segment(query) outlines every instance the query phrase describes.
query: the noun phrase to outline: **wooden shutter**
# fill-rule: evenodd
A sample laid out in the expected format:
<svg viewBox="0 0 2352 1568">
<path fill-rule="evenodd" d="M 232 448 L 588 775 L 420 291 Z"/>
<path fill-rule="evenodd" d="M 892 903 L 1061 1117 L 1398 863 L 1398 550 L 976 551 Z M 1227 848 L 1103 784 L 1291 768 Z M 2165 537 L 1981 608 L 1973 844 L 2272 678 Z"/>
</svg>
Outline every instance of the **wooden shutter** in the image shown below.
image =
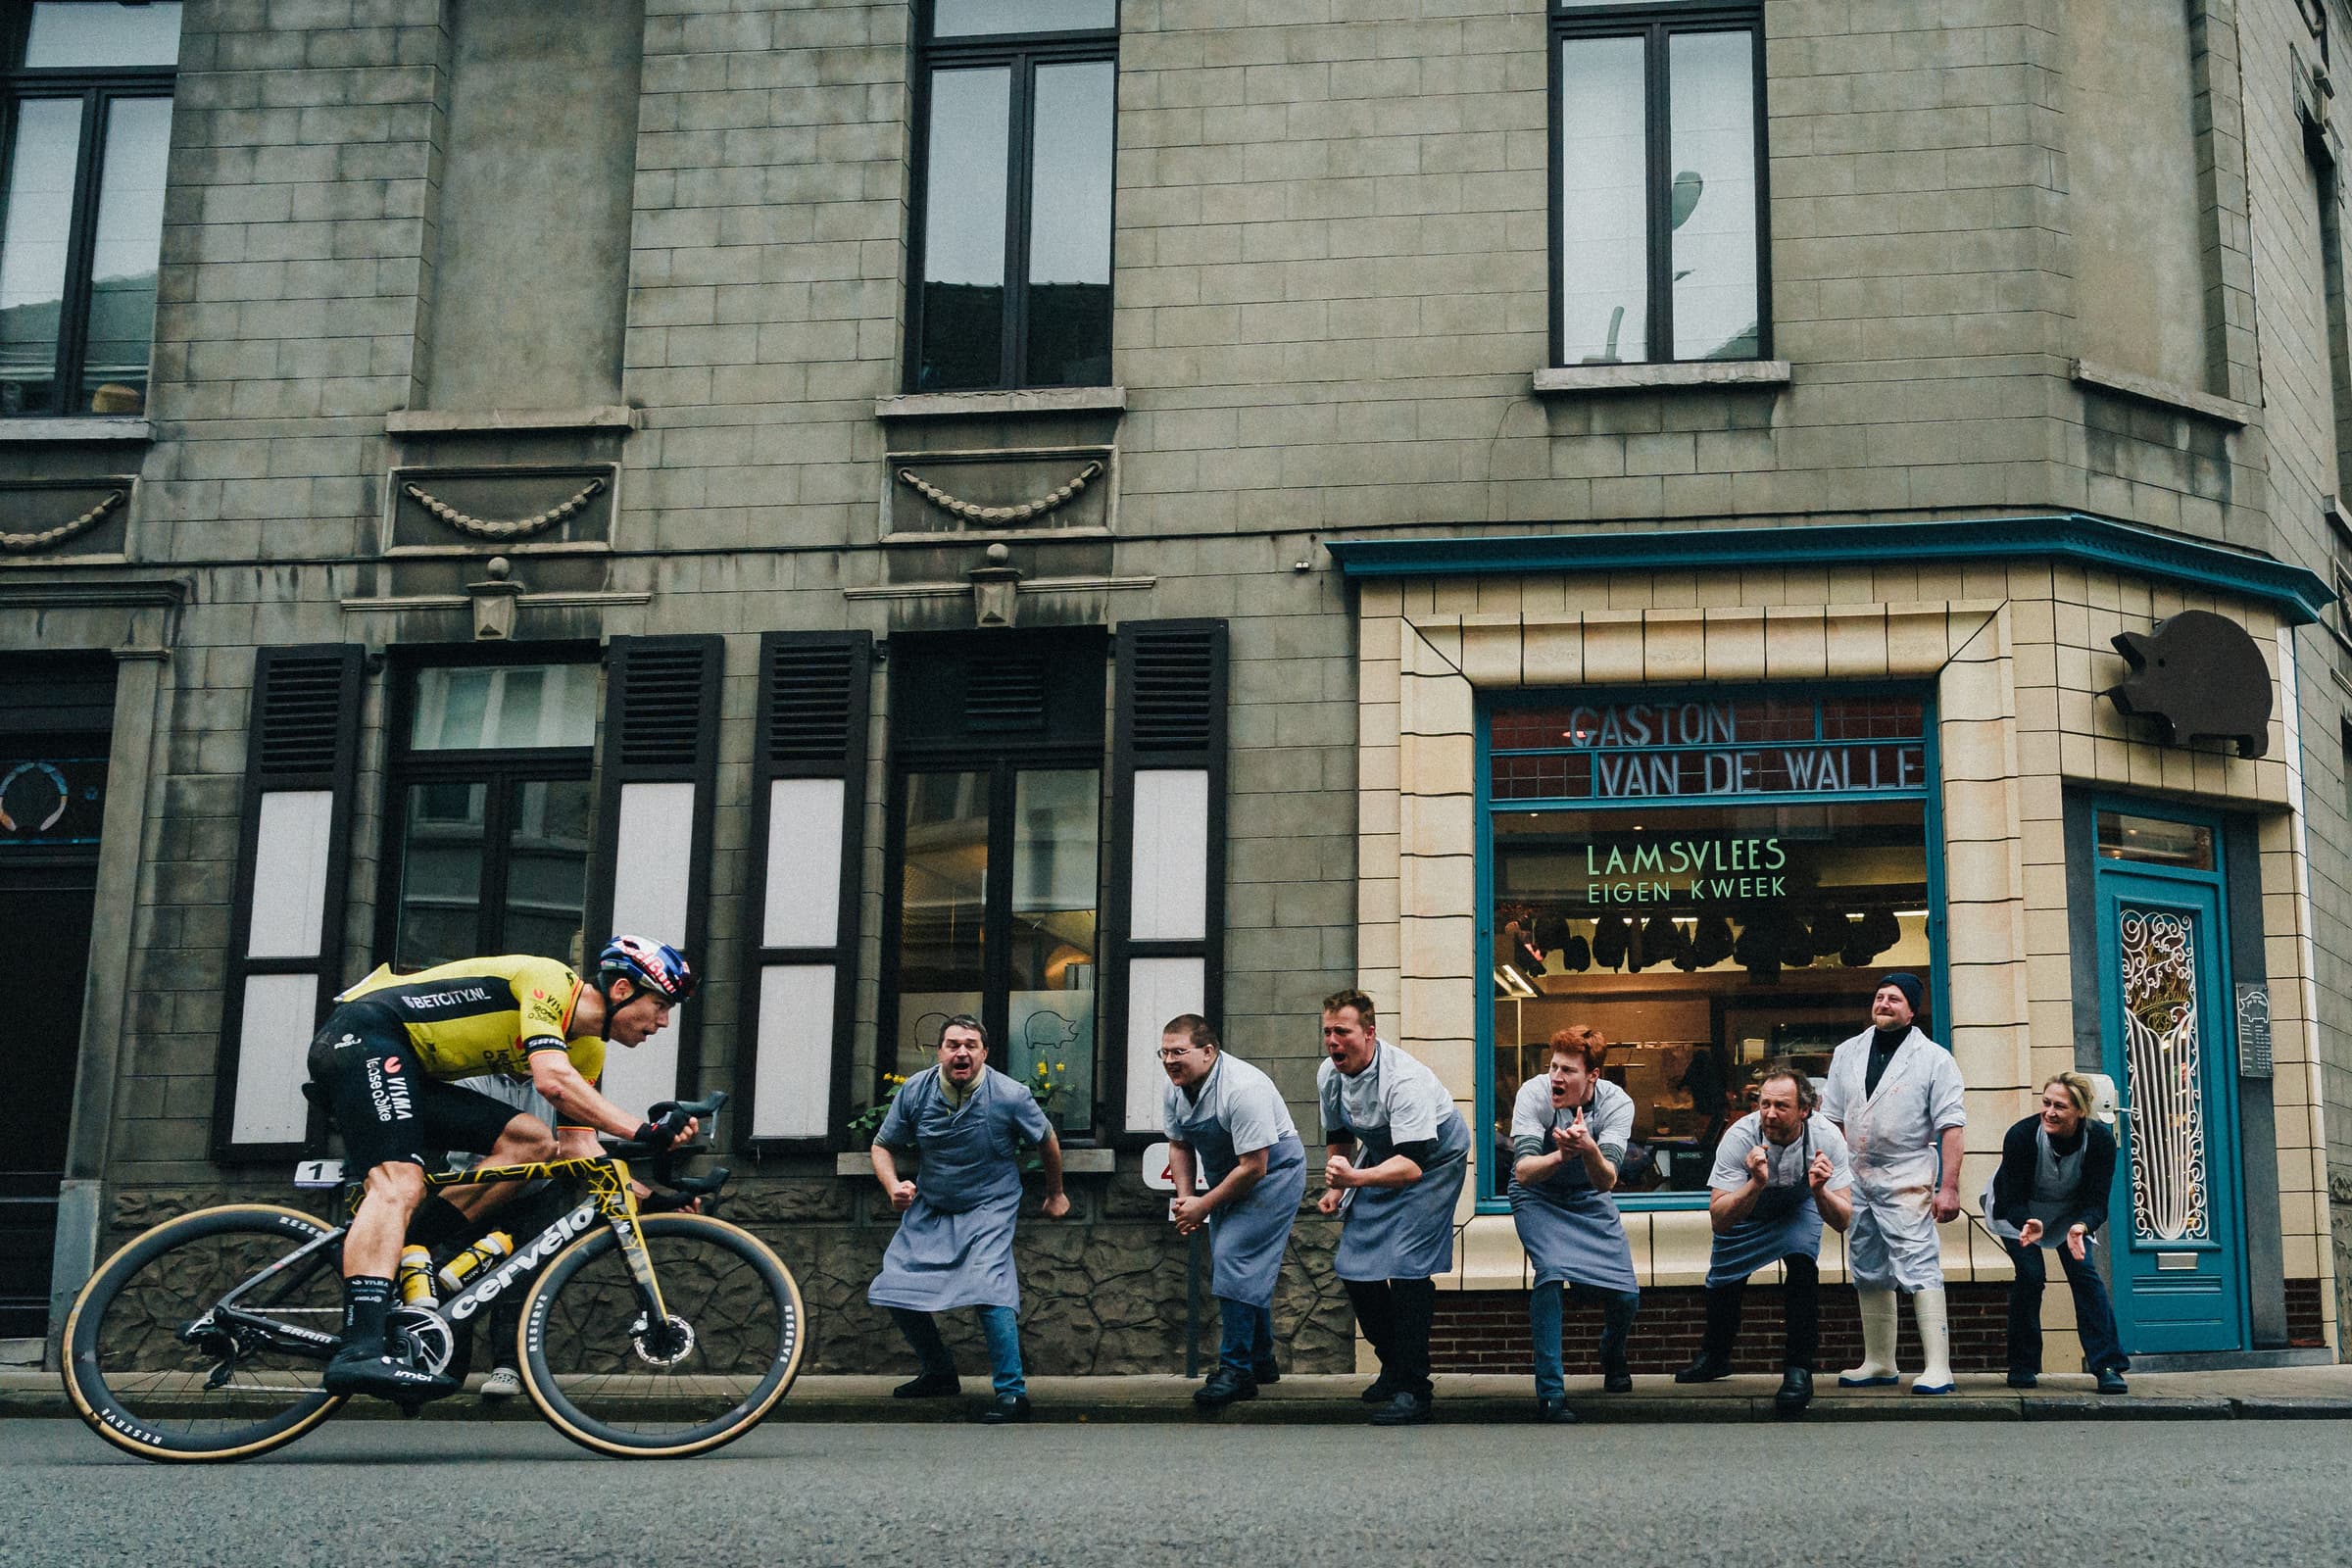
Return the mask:
<svg viewBox="0 0 2352 1568">
<path fill-rule="evenodd" d="M 608 651 L 607 703 L 602 734 L 599 831 L 584 958 L 590 965 L 608 936 L 620 931 L 682 947 L 708 982 L 705 910 L 712 827 L 723 640 L 716 636 L 614 637 Z M 690 1096 L 697 1076 L 701 1004 L 679 1008 L 669 1029 L 634 1049 L 614 1047 L 608 1054 L 602 1091 L 625 1110 L 638 1111 L 656 1102 Z"/>
<path fill-rule="evenodd" d="M 1224 911 L 1228 627 L 1222 619 L 1127 622 L 1118 629 L 1112 769 L 1112 866 L 1106 909 L 1110 955 L 1102 1012 L 1123 1048 L 1107 1053 L 1114 1122 L 1134 1142 L 1159 1136 L 1158 1048 L 1162 1023 L 1189 1010 L 1221 1023 Z"/>
<path fill-rule="evenodd" d="M 223 1161 L 292 1157 L 314 1143 L 320 1130 L 303 1095 L 309 1044 L 341 981 L 348 853 L 364 673 L 363 649 L 345 645 L 310 645 L 257 650 L 214 1117 L 214 1152 Z"/>
<path fill-rule="evenodd" d="M 866 794 L 872 642 L 867 632 L 773 633 L 760 639 L 752 797 L 753 874 L 747 909 L 747 950 L 752 956 L 744 985 L 737 1088 L 748 1108 L 737 1135 L 761 1147 L 815 1149 L 834 1143 L 848 1114 L 858 943 L 858 907 Z"/>
</svg>

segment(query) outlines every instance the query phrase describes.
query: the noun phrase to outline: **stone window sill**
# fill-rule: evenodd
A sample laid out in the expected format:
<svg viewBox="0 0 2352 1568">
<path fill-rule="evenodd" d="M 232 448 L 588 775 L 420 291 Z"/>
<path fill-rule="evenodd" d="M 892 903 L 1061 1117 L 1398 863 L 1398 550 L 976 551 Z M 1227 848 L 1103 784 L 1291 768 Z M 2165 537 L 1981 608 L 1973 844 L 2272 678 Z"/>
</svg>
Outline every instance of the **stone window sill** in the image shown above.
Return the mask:
<svg viewBox="0 0 2352 1568">
<path fill-rule="evenodd" d="M 886 420 L 971 416 L 997 416 L 1034 415 L 1121 414 L 1127 408 L 1127 392 L 1123 386 L 1113 386 L 896 395 L 876 399 L 874 407 L 875 417 Z"/>
<path fill-rule="evenodd" d="M 1535 370 L 1532 388 L 1537 395 L 1647 391 L 1686 388 L 1778 387 L 1791 380 L 1791 364 L 1785 360 L 1766 361 L 1720 361 L 1556 367 Z"/>
<path fill-rule="evenodd" d="M 2255 421 L 2258 411 L 2255 406 L 2085 360 L 2074 361 L 2071 377 L 2077 382 L 2178 412 L 2190 414 L 2233 427 L 2243 427 Z"/>
<path fill-rule="evenodd" d="M 1063 1149 L 1064 1175 L 1087 1174 L 1111 1174 L 1116 1168 L 1115 1152 L 1105 1148 Z M 862 1150 L 837 1153 L 836 1169 L 838 1176 L 872 1179 L 873 1172 L 868 1153 Z M 906 1168 L 911 1161 L 901 1159 L 902 1168 Z"/>
<path fill-rule="evenodd" d="M 79 444 L 133 442 L 149 443 L 155 439 L 154 421 L 142 416 L 105 416 L 48 417 L 40 416 L 0 419 L 0 443 Z"/>
<path fill-rule="evenodd" d="M 386 433 L 397 436 L 503 435 L 507 434 L 639 429 L 641 422 L 641 411 L 629 406 L 616 405 L 564 409 L 533 409 L 453 412 L 422 410 L 395 410 L 386 416 Z"/>
</svg>

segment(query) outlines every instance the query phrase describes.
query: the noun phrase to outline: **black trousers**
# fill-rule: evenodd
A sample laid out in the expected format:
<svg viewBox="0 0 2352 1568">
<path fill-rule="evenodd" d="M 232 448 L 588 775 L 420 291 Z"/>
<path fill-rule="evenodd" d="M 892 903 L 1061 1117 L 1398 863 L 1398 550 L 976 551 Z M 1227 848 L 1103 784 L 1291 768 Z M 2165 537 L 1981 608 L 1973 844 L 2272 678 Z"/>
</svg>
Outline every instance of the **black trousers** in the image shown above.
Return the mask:
<svg viewBox="0 0 2352 1568">
<path fill-rule="evenodd" d="M 1429 1345 L 1436 1294 L 1433 1281 L 1425 1278 L 1344 1282 L 1360 1328 L 1381 1361 L 1383 1378 L 1396 1390 L 1427 1396 L 1432 1392 Z"/>
<path fill-rule="evenodd" d="M 1785 1314 L 1784 1366 L 1813 1371 L 1819 1344 L 1819 1272 L 1815 1258 L 1791 1255 L 1782 1260 L 1787 1277 L 1784 1306 Z M 1728 1363 L 1739 1333 L 1747 1282 L 1742 1280 L 1705 1290 L 1706 1318 L 1702 1352 L 1712 1361 Z"/>
</svg>

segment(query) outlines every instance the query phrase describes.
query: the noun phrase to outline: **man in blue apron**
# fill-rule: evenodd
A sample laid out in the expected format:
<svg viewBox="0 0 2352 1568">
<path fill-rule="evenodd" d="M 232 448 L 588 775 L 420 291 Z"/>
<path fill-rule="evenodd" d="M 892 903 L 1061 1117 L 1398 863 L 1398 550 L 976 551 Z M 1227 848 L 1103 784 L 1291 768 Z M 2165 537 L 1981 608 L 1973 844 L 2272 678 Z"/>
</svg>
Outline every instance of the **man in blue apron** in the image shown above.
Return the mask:
<svg viewBox="0 0 2352 1568">
<path fill-rule="evenodd" d="M 1464 1180 L 1470 1144 L 1468 1129 L 1448 1094 L 1429 1067 L 1377 1037 L 1373 1001 L 1361 991 L 1344 990 L 1325 1000 L 1321 1018 L 1326 1059 L 1318 1073 L 1318 1095 L 1327 1149 L 1326 1189 L 1316 1201 L 1320 1213 L 1346 1213 L 1334 1265 L 1383 1370 L 1363 1397 L 1381 1406 L 1372 1419 L 1379 1426 L 1425 1423 L 1432 1412 L 1428 1348 L 1436 1296 L 1432 1276 L 1452 1266 L 1454 1210 Z"/>
<path fill-rule="evenodd" d="M 1779 1262 L 1785 1273 L 1784 1379 L 1775 1396 L 1776 1409 L 1785 1419 L 1800 1415 L 1809 1402 L 1819 1336 L 1819 1254 L 1824 1221 L 1842 1234 L 1851 1222 L 1853 1178 L 1846 1144 L 1835 1126 L 1817 1111 L 1818 1096 L 1808 1076 L 1789 1062 L 1769 1065 L 1757 1083 L 1758 1108 L 1729 1127 L 1720 1142 L 1710 1182 L 1711 1262 L 1705 1282 L 1706 1326 L 1699 1355 L 1674 1379 L 1681 1384 L 1706 1383 L 1728 1377 L 1740 1320 L 1743 1292 L 1750 1276 Z"/>
<path fill-rule="evenodd" d="M 1170 1214 L 1180 1236 L 1207 1227 L 1213 1249 L 1212 1293 L 1219 1302 L 1222 1330 L 1218 1366 L 1195 1396 L 1196 1404 L 1211 1411 L 1255 1396 L 1260 1384 L 1276 1381 L 1271 1305 L 1305 1179 L 1304 1149 L 1280 1092 L 1264 1072 L 1224 1053 L 1212 1025 L 1197 1014 L 1172 1018 L 1163 1031 L 1160 1059 L 1170 1081 L 1162 1094 L 1162 1114 L 1176 1193 Z M 1195 1160 L 1210 1185 L 1205 1193 L 1196 1192 Z"/>
<path fill-rule="evenodd" d="M 900 1397 L 947 1396 L 961 1392 L 956 1369 L 931 1314 L 965 1305 L 977 1307 L 993 1364 L 995 1399 L 979 1419 L 992 1425 L 1028 1420 L 1030 1413 L 1016 1329 L 1020 1294 L 1011 1251 L 1022 1192 L 1021 1150 L 1026 1143 L 1040 1147 L 1046 1189 L 1043 1213 L 1054 1219 L 1069 1213 L 1057 1136 L 1028 1088 L 986 1066 L 987 1043 L 978 1020 L 960 1013 L 942 1026 L 935 1066 L 914 1075 L 902 1087 L 875 1137 L 870 1158 L 877 1181 L 902 1219 L 866 1299 L 888 1309 L 918 1357 L 918 1377 L 893 1391 Z M 901 1179 L 893 1150 L 920 1152 L 916 1180 Z"/>
<path fill-rule="evenodd" d="M 1854 1176 L 1854 1219 L 1849 1233 L 1848 1269 L 1859 1295 L 1865 1349 L 1863 1364 L 1840 1374 L 1840 1387 L 1891 1386 L 1897 1383 L 1895 1293 L 1910 1294 L 1927 1364 L 1910 1391 L 1917 1396 L 1952 1393 L 1938 1226 L 1961 1212 L 1958 1189 L 1966 1119 L 1962 1077 L 1950 1054 L 1923 1033 L 1914 1021 L 1924 1006 L 1924 986 L 1913 974 L 1895 973 L 1885 976 L 1871 1003 L 1871 1027 L 1840 1045 L 1833 1056 L 1820 1110 L 1847 1140 Z"/>
<path fill-rule="evenodd" d="M 1572 1025 L 1552 1035 L 1547 1076 L 1529 1078 L 1516 1095 L 1511 1122 L 1513 1175 L 1508 1191 L 1515 1228 L 1536 1273 L 1529 1307 L 1539 1421 L 1559 1425 L 1575 1421 L 1565 1396 L 1562 1345 L 1564 1289 L 1597 1297 L 1604 1313 L 1598 1353 L 1607 1392 L 1632 1390 L 1626 1345 L 1640 1300 L 1631 1249 L 1612 1192 L 1635 1120 L 1635 1102 L 1623 1089 L 1598 1077 L 1606 1043 L 1595 1029 Z"/>
</svg>

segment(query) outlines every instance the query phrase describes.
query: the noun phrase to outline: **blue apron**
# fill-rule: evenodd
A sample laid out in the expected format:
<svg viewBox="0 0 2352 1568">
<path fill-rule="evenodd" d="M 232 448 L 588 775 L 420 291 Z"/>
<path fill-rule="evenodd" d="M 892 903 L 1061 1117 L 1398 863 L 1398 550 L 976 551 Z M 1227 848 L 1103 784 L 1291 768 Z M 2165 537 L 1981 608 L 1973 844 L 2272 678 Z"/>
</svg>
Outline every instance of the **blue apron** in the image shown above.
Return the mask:
<svg viewBox="0 0 2352 1568">
<path fill-rule="evenodd" d="M 1344 1194 L 1344 1228 L 1334 1263 L 1339 1279 L 1358 1282 L 1429 1278 L 1452 1268 L 1454 1209 L 1466 1175 L 1470 1137 L 1458 1109 L 1449 1109 L 1439 1131 L 1439 1148 L 1416 1182 L 1405 1188 L 1358 1187 Z M 1396 1151 L 1386 1128 L 1366 1129 L 1348 1124 L 1342 1111 L 1343 1129 L 1360 1141 L 1359 1168 L 1372 1168 L 1394 1156 Z"/>
<path fill-rule="evenodd" d="M 1515 1228 L 1534 1269 L 1536 1286 L 1563 1282 L 1620 1292 L 1637 1291 L 1639 1284 L 1620 1211 L 1611 1197 L 1595 1190 L 1581 1159 L 1570 1158 L 1551 1176 L 1530 1188 L 1513 1176 L 1507 1191 Z M 1565 1127 L 1573 1121 L 1576 1109 L 1554 1110 L 1552 1125 Z"/>
<path fill-rule="evenodd" d="M 1767 1185 L 1747 1217 L 1730 1231 L 1715 1235 L 1705 1286 L 1715 1288 L 1744 1281 L 1762 1269 L 1790 1256 L 1816 1257 L 1821 1244 L 1823 1220 L 1805 1176 L 1813 1157 L 1811 1119 L 1808 1115 L 1796 1154 L 1798 1182 Z M 1768 1152 L 1777 1152 L 1777 1147 L 1765 1142 Z"/>
<path fill-rule="evenodd" d="M 1213 1258 L 1211 1289 L 1215 1298 L 1262 1307 L 1272 1303 L 1293 1224 L 1306 1185 L 1303 1142 L 1292 1131 L 1265 1150 L 1267 1168 L 1264 1177 L 1243 1197 L 1216 1209 L 1208 1217 Z M 1224 1180 L 1240 1161 L 1230 1134 L 1220 1119 L 1210 1116 L 1198 1121 L 1178 1120 L 1174 1129 L 1193 1152 L 1211 1188 Z"/>
<path fill-rule="evenodd" d="M 1018 1308 L 1021 1298 L 1011 1249 L 1023 1190 L 1019 1165 L 1022 1142 L 1041 1142 L 1051 1128 L 1028 1089 L 988 1068 L 960 1106 L 951 1107 L 932 1067 L 904 1086 L 875 1140 L 894 1148 L 913 1147 L 919 1153 L 916 1200 L 904 1214 L 866 1298 L 872 1305 L 929 1311 L 971 1305 Z"/>
</svg>

